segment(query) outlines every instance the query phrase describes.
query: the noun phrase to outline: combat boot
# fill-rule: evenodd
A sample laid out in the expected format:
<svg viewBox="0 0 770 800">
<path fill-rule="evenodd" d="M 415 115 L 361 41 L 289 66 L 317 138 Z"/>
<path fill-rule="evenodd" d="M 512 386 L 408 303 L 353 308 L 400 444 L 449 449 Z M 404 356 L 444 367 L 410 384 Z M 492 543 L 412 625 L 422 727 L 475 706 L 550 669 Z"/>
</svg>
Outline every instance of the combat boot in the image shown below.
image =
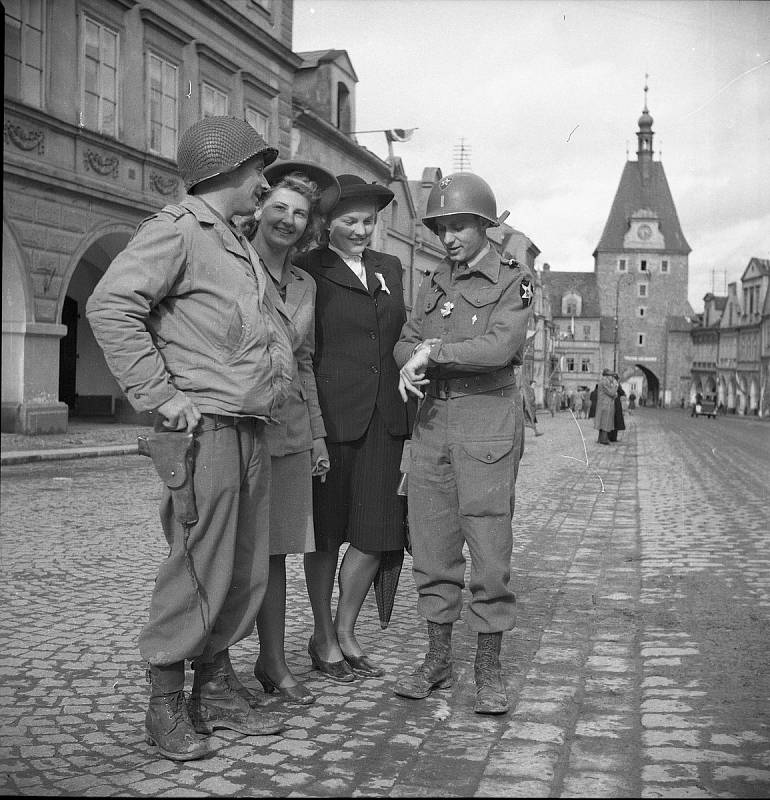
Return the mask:
<svg viewBox="0 0 770 800">
<path fill-rule="evenodd" d="M 229 655 L 229 650 L 225 649 L 222 654 L 224 660 L 230 673 L 231 680 L 231 684 L 237 693 L 241 695 L 249 704 L 251 708 L 256 708 L 267 705 L 267 699 L 265 693 L 251 689 L 244 685 L 238 677 L 232 665 Z M 195 660 L 191 665 L 193 670 L 195 670 Z"/>
<path fill-rule="evenodd" d="M 416 668 L 414 672 L 401 678 L 394 689 L 396 695 L 413 699 L 422 699 L 426 697 L 435 689 L 446 689 L 451 687 L 453 683 L 451 653 L 451 645 L 452 623 L 438 623 L 427 621 L 428 630 L 429 648 L 421 665 Z"/>
<path fill-rule="evenodd" d="M 184 662 L 180 661 L 174 664 L 160 667 L 151 665 L 148 670 L 148 680 L 151 684 L 150 698 L 145 721 L 147 744 L 156 746 L 160 755 L 172 760 L 183 761 L 203 758 L 209 751 L 205 738 L 197 733 L 191 722 L 184 696 Z"/>
<path fill-rule="evenodd" d="M 479 633 L 474 668 L 474 673 L 477 690 L 474 711 L 480 714 L 504 714 L 510 709 L 505 687 L 502 677 L 499 657 L 502 639 L 502 632 L 496 633 Z"/>
<path fill-rule="evenodd" d="M 266 735 L 279 733 L 285 726 L 280 716 L 274 713 L 251 708 L 249 702 L 239 693 L 236 685 L 232 678 L 232 669 L 229 665 L 229 657 L 226 650 L 215 655 L 210 662 L 196 659 L 194 667 L 195 673 L 190 702 L 190 714 L 195 730 L 201 733 L 212 733 L 215 728 L 230 729 L 246 735 Z"/>
</svg>

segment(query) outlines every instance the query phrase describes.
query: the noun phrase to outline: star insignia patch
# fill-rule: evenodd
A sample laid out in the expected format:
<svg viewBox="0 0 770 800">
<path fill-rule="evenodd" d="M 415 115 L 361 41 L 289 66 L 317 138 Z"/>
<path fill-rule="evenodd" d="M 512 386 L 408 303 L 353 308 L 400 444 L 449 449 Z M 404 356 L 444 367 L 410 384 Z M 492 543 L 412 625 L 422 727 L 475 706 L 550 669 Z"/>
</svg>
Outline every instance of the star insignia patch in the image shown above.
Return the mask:
<svg viewBox="0 0 770 800">
<path fill-rule="evenodd" d="M 526 308 L 531 305 L 533 298 L 533 288 L 530 279 L 525 278 L 521 281 L 520 288 L 520 295 L 522 302 L 522 306 Z"/>
<path fill-rule="evenodd" d="M 439 188 L 444 189 L 448 187 L 452 182 L 453 179 L 452 176 L 450 176 L 443 178 L 439 183 Z"/>
</svg>

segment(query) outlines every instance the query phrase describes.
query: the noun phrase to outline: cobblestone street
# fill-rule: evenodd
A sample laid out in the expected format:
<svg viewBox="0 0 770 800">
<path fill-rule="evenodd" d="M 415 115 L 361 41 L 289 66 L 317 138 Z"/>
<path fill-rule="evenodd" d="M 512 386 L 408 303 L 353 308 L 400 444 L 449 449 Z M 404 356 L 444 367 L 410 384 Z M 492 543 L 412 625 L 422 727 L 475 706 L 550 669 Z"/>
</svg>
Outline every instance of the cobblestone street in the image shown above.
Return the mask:
<svg viewBox="0 0 770 800">
<path fill-rule="evenodd" d="M 529 429 L 519 476 L 514 531 L 513 583 L 518 602 L 518 627 L 503 639 L 503 661 L 512 712 L 497 718 L 473 714 L 475 638 L 462 620 L 453 633 L 456 685 L 419 702 L 393 696 L 396 677 L 421 659 L 426 643 L 425 624 L 417 615 L 410 557 L 406 558 L 390 627 L 381 632 L 373 596 L 368 597 L 358 628 L 360 642 L 387 671 L 386 677 L 337 685 L 312 670 L 306 648 L 313 623 L 299 556 L 288 556 L 287 652 L 291 669 L 319 698 L 304 709 L 271 699 L 270 709 L 286 711 L 289 726 L 282 736 L 248 737 L 222 730 L 210 740 L 215 752 L 205 760 L 181 764 L 158 758 L 143 741 L 147 687 L 136 644 L 165 544 L 157 520 L 158 480 L 149 460 L 132 454 L 3 465 L 0 563 L 5 595 L 0 656 L 0 790 L 4 794 L 89 796 L 456 797 L 767 797 L 770 793 L 770 488 L 770 424 L 754 419 L 692 419 L 688 412 L 638 409 L 616 446 L 598 446 L 592 421 L 541 412 L 539 439 Z M 258 687 L 251 670 L 258 651 L 257 634 L 231 649 L 233 664 L 247 684 Z M 3 437 L 3 457 L 18 446 Z"/>
</svg>

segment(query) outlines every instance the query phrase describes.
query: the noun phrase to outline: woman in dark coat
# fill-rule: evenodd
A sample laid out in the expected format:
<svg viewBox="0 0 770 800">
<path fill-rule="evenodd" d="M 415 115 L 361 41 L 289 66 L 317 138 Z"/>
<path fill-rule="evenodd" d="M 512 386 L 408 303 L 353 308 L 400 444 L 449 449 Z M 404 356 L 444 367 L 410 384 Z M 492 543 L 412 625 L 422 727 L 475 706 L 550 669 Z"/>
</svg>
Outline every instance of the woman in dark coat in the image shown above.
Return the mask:
<svg viewBox="0 0 770 800">
<path fill-rule="evenodd" d="M 314 631 L 307 648 L 314 668 L 340 683 L 385 673 L 368 658 L 357 641 L 354 630 L 362 604 L 379 569 L 383 553 L 403 553 L 406 527 L 406 501 L 397 494 L 403 445 L 409 431 L 408 409 L 398 391 L 399 371 L 392 353 L 406 318 L 402 281 L 402 265 L 398 258 L 368 248 L 379 213 L 395 195 L 385 187 L 353 175 L 340 175 L 341 198 L 329 215 L 328 244 L 305 253 L 295 261 L 316 281 L 314 368 L 330 463 L 328 475 L 313 480 L 313 502 L 316 552 L 305 554 L 306 581 L 314 617 Z M 338 571 L 339 600 L 332 620 L 331 600 L 340 545 L 350 543 Z"/>
<path fill-rule="evenodd" d="M 614 400 L 614 428 L 608 434 L 609 441 L 616 442 L 618 437 L 618 431 L 625 430 L 624 417 L 621 398 L 626 395 L 618 381 L 617 394 Z M 617 382 L 618 380 L 618 373 L 614 373 L 613 376 Z"/>
</svg>

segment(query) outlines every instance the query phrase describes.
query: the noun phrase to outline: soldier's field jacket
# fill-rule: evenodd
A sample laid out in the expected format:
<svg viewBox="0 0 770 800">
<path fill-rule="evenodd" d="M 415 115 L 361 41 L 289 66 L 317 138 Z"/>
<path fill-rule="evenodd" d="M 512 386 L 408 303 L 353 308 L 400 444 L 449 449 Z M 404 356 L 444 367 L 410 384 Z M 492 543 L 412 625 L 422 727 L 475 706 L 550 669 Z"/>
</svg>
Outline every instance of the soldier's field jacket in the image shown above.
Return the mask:
<svg viewBox="0 0 770 800">
<path fill-rule="evenodd" d="M 89 298 L 85 312 L 113 374 L 135 410 L 155 410 L 181 389 L 203 413 L 272 418 L 286 395 L 296 369 L 289 333 L 291 322 L 282 316 L 265 291 L 267 278 L 262 271 L 257 256 L 244 237 L 238 238 L 219 216 L 198 197 L 187 195 L 179 205 L 168 206 L 142 223 L 125 249 L 115 258 Z"/>
<path fill-rule="evenodd" d="M 411 357 L 414 347 L 424 339 L 437 338 L 442 342 L 432 348 L 427 374 L 430 379 L 445 379 L 472 373 L 492 372 L 505 366 L 520 364 L 531 310 L 532 292 L 531 276 L 524 266 L 502 257 L 491 246 L 488 253 L 472 268 L 453 267 L 448 258 L 441 262 L 432 275 L 423 280 L 410 316 L 394 349 L 395 359 L 400 368 Z"/>
</svg>

